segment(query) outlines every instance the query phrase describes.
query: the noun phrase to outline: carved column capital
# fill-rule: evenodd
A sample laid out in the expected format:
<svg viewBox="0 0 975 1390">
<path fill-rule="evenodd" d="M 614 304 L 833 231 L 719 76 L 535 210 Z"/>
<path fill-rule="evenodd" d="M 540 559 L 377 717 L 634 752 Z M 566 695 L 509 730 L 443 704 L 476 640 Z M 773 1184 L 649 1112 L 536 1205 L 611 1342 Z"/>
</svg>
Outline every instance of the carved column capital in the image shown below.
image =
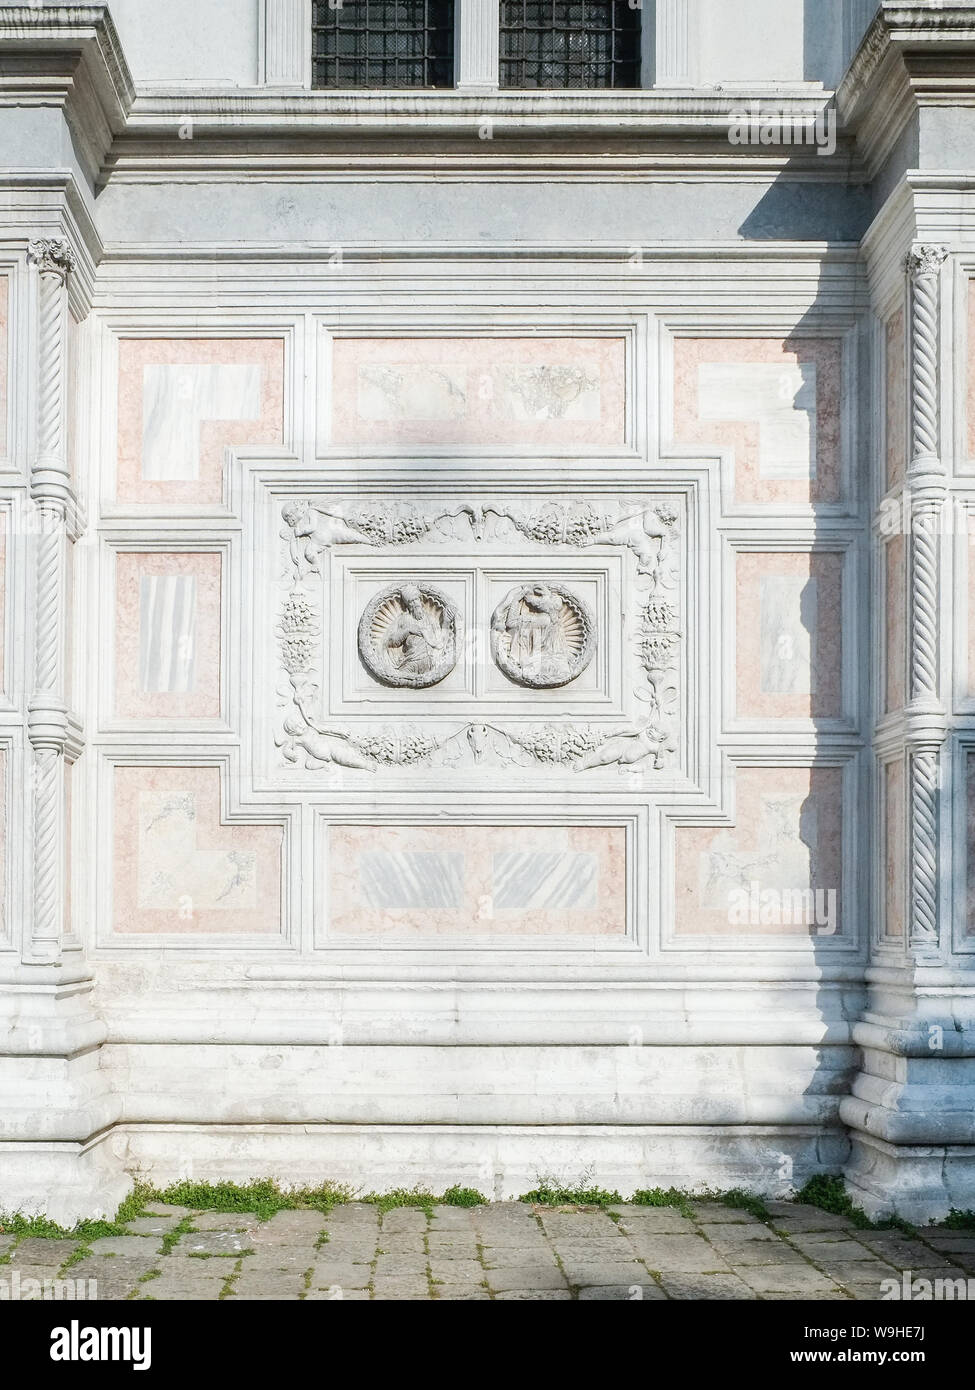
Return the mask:
<svg viewBox="0 0 975 1390">
<path fill-rule="evenodd" d="M 912 248 L 907 257 L 907 269 L 913 280 L 924 276 L 937 276 L 948 257 L 949 253 L 946 247 L 928 243 L 917 243 Z"/>
<path fill-rule="evenodd" d="M 63 285 L 74 268 L 76 263 L 74 254 L 68 241 L 62 238 L 41 238 L 30 242 L 28 248 L 28 260 L 35 265 L 41 274 L 56 276 Z"/>
</svg>

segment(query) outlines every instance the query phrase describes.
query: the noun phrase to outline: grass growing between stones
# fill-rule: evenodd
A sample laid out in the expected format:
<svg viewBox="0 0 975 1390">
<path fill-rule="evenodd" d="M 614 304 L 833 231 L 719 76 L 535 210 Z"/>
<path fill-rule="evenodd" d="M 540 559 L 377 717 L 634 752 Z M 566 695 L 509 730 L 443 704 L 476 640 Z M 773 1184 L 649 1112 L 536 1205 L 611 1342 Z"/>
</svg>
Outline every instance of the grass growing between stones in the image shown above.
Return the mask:
<svg viewBox="0 0 975 1390">
<path fill-rule="evenodd" d="M 541 1182 L 539 1187 L 521 1196 L 518 1200 L 527 1204 L 555 1207 L 564 1206 L 581 1206 L 602 1207 L 622 1203 L 623 1199 L 618 1192 L 606 1190 L 595 1186 L 583 1186 L 575 1187 L 563 1186 L 548 1179 Z"/>
<path fill-rule="evenodd" d="M 162 1236 L 163 1254 L 170 1252 L 181 1236 L 192 1230 L 192 1211 L 210 1211 L 253 1214 L 263 1222 L 282 1210 L 314 1209 L 327 1215 L 337 1206 L 356 1201 L 372 1204 L 383 1214 L 399 1207 L 413 1207 L 430 1214 L 437 1205 L 467 1208 L 490 1205 L 490 1199 L 476 1189 L 454 1185 L 439 1195 L 418 1186 L 362 1195 L 344 1184 L 324 1182 L 315 1187 L 283 1188 L 272 1178 L 243 1184 L 181 1181 L 159 1190 L 139 1181 L 111 1220 L 103 1218 L 82 1221 L 68 1230 L 44 1216 L 0 1213 L 0 1233 L 23 1238 L 73 1239 L 78 1245 L 66 1264 L 75 1264 L 88 1255 L 91 1243 L 99 1238 L 127 1234 L 127 1224 L 144 1214 L 150 1201 L 191 1209 L 191 1213 Z M 585 1207 L 606 1209 L 618 1205 L 672 1208 L 689 1218 L 695 1216 L 691 1203 L 713 1202 L 740 1209 L 769 1224 L 775 1223 L 762 1198 L 739 1188 L 723 1192 L 654 1188 L 638 1190 L 628 1199 L 591 1181 L 591 1171 L 586 1171 L 574 1186 L 539 1173 L 537 1187 L 518 1198 L 522 1203 L 545 1207 Z M 855 1228 L 863 1230 L 898 1230 L 910 1236 L 916 1229 L 898 1216 L 874 1221 L 854 1203 L 840 1177 L 820 1175 L 810 1179 L 792 1200 L 844 1218 Z M 952 1210 L 941 1226 L 952 1230 L 975 1230 L 975 1211 Z M 9 1251 L 0 1256 L 0 1264 L 10 1263 Z"/>
<path fill-rule="evenodd" d="M 124 1235 L 128 1223 L 142 1215 L 146 1204 L 155 1197 L 154 1191 L 146 1185 L 137 1184 L 118 1209 L 114 1219 L 93 1219 L 80 1222 L 72 1229 L 63 1228 L 44 1216 L 28 1216 L 21 1213 L 0 1214 L 0 1234 L 12 1234 L 21 1238 L 76 1239 L 83 1248 L 100 1237 Z"/>
<path fill-rule="evenodd" d="M 771 1215 L 762 1198 L 741 1189 L 732 1189 L 719 1195 L 713 1199 L 730 1208 L 742 1210 L 750 1214 L 759 1220 L 767 1223 L 771 1221 Z"/>
<path fill-rule="evenodd" d="M 475 1189 L 458 1186 L 454 1186 L 445 1190 L 439 1204 L 464 1208 L 468 1208 L 488 1204 L 489 1199 Z"/>
<path fill-rule="evenodd" d="M 382 1215 L 396 1208 L 415 1208 L 423 1210 L 428 1216 L 432 1215 L 433 1209 L 440 1199 L 434 1194 L 417 1186 L 411 1189 L 394 1189 L 386 1193 L 369 1193 L 358 1199 L 373 1206 L 375 1206 Z"/>
<path fill-rule="evenodd" d="M 326 1214 L 336 1205 L 353 1199 L 352 1191 L 343 1185 L 326 1182 L 315 1188 L 284 1189 L 274 1180 L 266 1179 L 244 1184 L 222 1182 L 214 1184 L 186 1181 L 179 1182 L 152 1194 L 153 1200 L 197 1210 L 252 1213 L 266 1221 L 278 1211 L 305 1208 L 318 1210 Z"/>
<path fill-rule="evenodd" d="M 689 1217 L 694 1216 L 690 1205 L 691 1194 L 683 1190 L 672 1188 L 666 1189 L 655 1188 L 638 1190 L 629 1201 L 633 1205 L 651 1207 L 668 1207 L 676 1209 L 680 1214 Z"/>
<path fill-rule="evenodd" d="M 808 1181 L 795 1197 L 795 1203 L 813 1206 L 828 1213 L 840 1216 L 849 1221 L 855 1228 L 865 1230 L 884 1230 L 895 1229 L 912 1236 L 916 1229 L 903 1219 L 896 1216 L 873 1222 L 860 1207 L 856 1206 L 847 1192 L 842 1178 L 837 1176 L 817 1175 Z"/>
<path fill-rule="evenodd" d="M 963 1210 L 952 1208 L 942 1224 L 944 1228 L 952 1230 L 975 1230 L 975 1211 L 969 1209 Z"/>
</svg>

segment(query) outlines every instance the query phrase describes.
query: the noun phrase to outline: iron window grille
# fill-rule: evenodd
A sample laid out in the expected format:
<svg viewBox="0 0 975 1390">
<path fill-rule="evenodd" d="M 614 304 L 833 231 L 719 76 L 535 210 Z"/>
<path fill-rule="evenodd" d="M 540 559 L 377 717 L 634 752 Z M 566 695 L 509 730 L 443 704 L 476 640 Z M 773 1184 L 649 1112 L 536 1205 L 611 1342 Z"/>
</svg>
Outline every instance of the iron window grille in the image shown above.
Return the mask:
<svg viewBox="0 0 975 1390">
<path fill-rule="evenodd" d="M 635 88 L 640 86 L 641 9 L 625 0 L 500 0 L 500 86 L 504 88 Z"/>
<path fill-rule="evenodd" d="M 453 84 L 453 0 L 331 0 L 315 0 L 313 11 L 313 86 L 333 88 L 395 88 L 448 87 Z"/>
</svg>

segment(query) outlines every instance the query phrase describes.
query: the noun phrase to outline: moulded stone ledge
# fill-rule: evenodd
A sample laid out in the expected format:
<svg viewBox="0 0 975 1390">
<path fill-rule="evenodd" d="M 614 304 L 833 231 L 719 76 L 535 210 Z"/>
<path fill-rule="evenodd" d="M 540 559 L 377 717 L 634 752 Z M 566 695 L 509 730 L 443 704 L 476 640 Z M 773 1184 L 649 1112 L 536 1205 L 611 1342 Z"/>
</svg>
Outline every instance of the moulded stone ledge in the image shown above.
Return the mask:
<svg viewBox="0 0 975 1390">
<path fill-rule="evenodd" d="M 454 1184 L 474 1186 L 493 1200 L 511 1200 L 536 1187 L 542 1175 L 556 1173 L 575 1180 L 583 1171 L 627 1197 L 637 1190 L 656 1186 L 705 1189 L 740 1187 L 770 1196 L 788 1196 L 816 1173 L 838 1173 L 850 1154 L 844 1130 L 820 1126 L 525 1126 L 365 1125 L 220 1126 L 156 1125 L 119 1127 L 112 1139 L 126 1167 L 162 1187 L 194 1171 L 206 1171 L 209 1181 L 244 1181 L 268 1176 L 290 1186 L 321 1182 L 325 1178 L 363 1189 L 383 1190 L 417 1184 L 436 1192 Z"/>
<path fill-rule="evenodd" d="M 895 1146 L 914 1145 L 975 1145 L 975 1113 L 972 1108 L 975 1097 L 963 1093 L 953 1098 L 953 1108 L 937 1109 L 937 1098 L 932 1098 L 927 1109 L 901 1110 L 878 1104 L 857 1094 L 842 1098 L 839 1107 L 839 1116 L 856 1134 L 873 1136 Z"/>
</svg>

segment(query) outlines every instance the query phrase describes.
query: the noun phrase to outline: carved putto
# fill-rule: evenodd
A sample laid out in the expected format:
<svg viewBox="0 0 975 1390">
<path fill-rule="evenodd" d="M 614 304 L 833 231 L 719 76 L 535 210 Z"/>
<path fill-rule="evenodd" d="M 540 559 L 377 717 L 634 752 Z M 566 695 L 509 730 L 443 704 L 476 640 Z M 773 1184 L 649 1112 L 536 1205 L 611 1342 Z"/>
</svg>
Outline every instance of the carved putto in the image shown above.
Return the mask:
<svg viewBox="0 0 975 1390">
<path fill-rule="evenodd" d="M 363 612 L 358 629 L 358 648 L 362 662 L 371 675 L 383 685 L 421 689 L 438 684 L 452 671 L 457 662 L 460 619 L 456 607 L 444 594 L 428 585 L 408 584 L 387 589 L 374 596 Z"/>
<path fill-rule="evenodd" d="M 561 687 L 576 679 L 591 661 L 595 644 L 595 628 L 591 613 L 582 600 L 562 586 L 538 582 L 513 588 L 495 610 L 491 624 L 492 655 L 499 668 L 513 682 L 536 689 Z"/>
</svg>

